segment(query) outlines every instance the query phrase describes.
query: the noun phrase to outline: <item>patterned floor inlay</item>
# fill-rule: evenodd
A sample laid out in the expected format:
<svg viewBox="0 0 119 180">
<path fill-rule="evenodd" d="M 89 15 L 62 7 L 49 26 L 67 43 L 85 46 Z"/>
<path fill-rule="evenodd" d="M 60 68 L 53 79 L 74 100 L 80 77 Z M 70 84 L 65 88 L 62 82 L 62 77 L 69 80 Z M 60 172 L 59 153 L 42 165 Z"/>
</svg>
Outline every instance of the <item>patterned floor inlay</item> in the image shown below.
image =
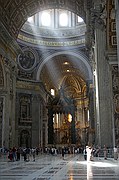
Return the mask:
<svg viewBox="0 0 119 180">
<path fill-rule="evenodd" d="M 106 161 L 104 161 L 103 157 L 101 160 L 88 163 L 83 159 L 83 155 L 79 154 L 74 156 L 69 155 L 69 159 L 67 156 L 67 160 L 62 160 L 60 156 L 56 156 L 56 157 L 48 155 L 47 156 L 41 155 L 37 157 L 35 162 L 32 161 L 28 162 L 23 162 L 25 161 L 21 160 L 18 162 L 9 162 L 7 161 L 3 162 L 3 158 L 1 162 L 0 160 L 0 180 L 93 180 L 119 180 L 119 160 L 117 161 L 112 160 L 114 159 L 110 159 Z"/>
</svg>

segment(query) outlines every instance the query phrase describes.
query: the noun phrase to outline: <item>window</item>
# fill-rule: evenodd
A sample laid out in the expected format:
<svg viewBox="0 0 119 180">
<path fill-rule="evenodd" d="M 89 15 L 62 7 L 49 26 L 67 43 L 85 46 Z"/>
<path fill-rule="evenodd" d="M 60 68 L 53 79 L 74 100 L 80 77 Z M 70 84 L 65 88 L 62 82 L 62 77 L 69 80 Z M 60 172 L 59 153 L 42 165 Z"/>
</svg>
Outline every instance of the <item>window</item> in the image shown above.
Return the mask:
<svg viewBox="0 0 119 180">
<path fill-rule="evenodd" d="M 61 9 L 49 9 L 47 10 L 41 11 L 33 16 L 28 18 L 27 21 L 28 23 L 32 25 L 34 24 L 40 27 L 48 27 L 57 28 L 64 27 L 64 28 L 77 26 L 85 22 L 83 20 L 80 16 L 75 15 L 74 13 L 67 10 Z"/>
<path fill-rule="evenodd" d="M 54 89 L 51 89 L 51 95 L 55 96 L 55 92 Z"/>
<path fill-rule="evenodd" d="M 48 11 L 44 11 L 43 13 L 42 11 L 41 18 L 41 22 L 42 26 L 50 26 L 51 24 L 51 19 L 50 12 Z"/>
<path fill-rule="evenodd" d="M 78 16 L 78 23 L 82 23 L 83 21 L 83 19 L 82 18 Z"/>
<path fill-rule="evenodd" d="M 59 25 L 62 26 L 68 26 L 68 17 L 67 13 L 63 12 L 65 13 L 61 13 L 59 17 Z"/>
<path fill-rule="evenodd" d="M 72 115 L 70 114 L 68 114 L 68 121 L 71 122 L 72 120 Z"/>
<path fill-rule="evenodd" d="M 34 22 L 34 16 L 30 17 L 27 19 L 28 22 L 33 24 Z"/>
</svg>

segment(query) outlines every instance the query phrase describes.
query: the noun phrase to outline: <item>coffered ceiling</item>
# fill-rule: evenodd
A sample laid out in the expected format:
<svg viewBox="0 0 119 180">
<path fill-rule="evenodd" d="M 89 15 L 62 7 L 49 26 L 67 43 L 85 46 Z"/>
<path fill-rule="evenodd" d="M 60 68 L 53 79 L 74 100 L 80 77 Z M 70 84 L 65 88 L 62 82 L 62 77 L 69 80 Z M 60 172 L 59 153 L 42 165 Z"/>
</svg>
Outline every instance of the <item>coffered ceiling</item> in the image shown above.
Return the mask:
<svg viewBox="0 0 119 180">
<path fill-rule="evenodd" d="M 82 0 L 60 0 L 21 0 L 0 0 L 0 19 L 1 21 L 9 32 L 11 34 L 16 38 L 17 38 L 19 32 L 23 24 L 26 22 L 27 18 L 42 10 L 52 8 L 62 8 L 67 9 L 75 13 L 85 19 L 84 5 L 84 1 Z"/>
</svg>

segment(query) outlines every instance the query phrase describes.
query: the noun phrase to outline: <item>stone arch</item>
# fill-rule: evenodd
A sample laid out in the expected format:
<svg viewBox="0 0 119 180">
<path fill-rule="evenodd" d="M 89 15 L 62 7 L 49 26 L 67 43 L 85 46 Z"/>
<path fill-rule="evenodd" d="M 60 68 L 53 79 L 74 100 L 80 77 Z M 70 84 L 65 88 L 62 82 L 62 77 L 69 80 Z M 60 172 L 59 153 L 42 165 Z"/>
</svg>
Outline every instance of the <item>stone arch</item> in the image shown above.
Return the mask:
<svg viewBox="0 0 119 180">
<path fill-rule="evenodd" d="M 92 80 L 92 74 L 91 67 L 88 61 L 88 58 L 84 56 L 81 52 L 75 53 L 77 52 L 65 51 L 59 51 L 61 52 L 53 53 L 53 54 L 46 57 L 40 65 L 37 72 L 36 79 L 39 80 L 41 71 L 46 62 L 47 62 L 54 57 L 60 55 L 65 55 L 63 54 L 68 55 L 70 55 L 75 57 L 79 60 L 77 61 L 81 61 L 84 65 L 85 66 L 85 70 L 88 71 L 88 75 L 87 79 L 84 80 Z"/>
<path fill-rule="evenodd" d="M 8 30 L 9 28 L 9 32 L 17 38 L 19 32 L 23 24 L 24 24 L 28 17 L 29 17 L 40 11 L 45 10 L 51 8 L 55 8 L 66 9 L 73 12 L 78 15 L 82 17 L 85 21 L 84 1 L 82 0 L 78 1 L 78 0 L 73 1 L 65 0 L 52 0 L 48 1 L 42 0 L 37 0 L 23 1 L 19 1 L 13 0 L 6 4 L 7 3 L 3 3 L 5 2 L 1 3 L 1 11 L 5 10 L 4 11 L 4 13 L 3 12 L 0 13 L 2 14 L 5 14 L 5 16 L 3 16 L 2 21 L 4 25 Z M 10 19 L 14 19 L 13 23 L 9 24 L 8 23 L 10 22 L 5 20 L 10 18 Z M 8 10 L 10 9 L 11 11 Z"/>
</svg>

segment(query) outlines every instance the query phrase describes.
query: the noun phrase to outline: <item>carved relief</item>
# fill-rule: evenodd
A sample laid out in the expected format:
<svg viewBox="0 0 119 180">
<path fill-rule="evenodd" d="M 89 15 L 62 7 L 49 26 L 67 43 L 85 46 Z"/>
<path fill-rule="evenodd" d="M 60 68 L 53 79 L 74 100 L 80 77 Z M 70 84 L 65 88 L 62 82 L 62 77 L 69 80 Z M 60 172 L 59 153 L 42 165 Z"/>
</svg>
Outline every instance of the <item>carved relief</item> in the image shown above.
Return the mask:
<svg viewBox="0 0 119 180">
<path fill-rule="evenodd" d="M 101 30 L 105 30 L 106 26 L 105 27 L 106 21 L 105 23 L 106 17 L 106 8 L 104 3 L 103 5 L 99 5 L 94 8 L 94 10 L 92 7 L 91 12 L 91 22 L 93 27 L 96 28 L 100 28 Z"/>
<path fill-rule="evenodd" d="M 114 92 L 118 92 L 119 90 L 119 79 L 118 70 L 118 66 L 117 65 L 113 65 L 112 68 L 112 82 L 113 90 Z"/>
<path fill-rule="evenodd" d="M 35 67 L 36 63 L 36 59 L 35 55 L 33 51 L 29 49 L 23 49 L 24 53 L 25 54 L 21 54 L 18 56 L 18 60 L 19 66 L 24 70 L 28 70 L 26 71 L 31 70 Z"/>
<path fill-rule="evenodd" d="M 119 78 L 118 69 L 118 65 L 112 65 L 112 84 L 113 96 L 114 112 L 114 117 L 115 133 L 115 141 L 116 145 L 119 145 Z"/>
</svg>

